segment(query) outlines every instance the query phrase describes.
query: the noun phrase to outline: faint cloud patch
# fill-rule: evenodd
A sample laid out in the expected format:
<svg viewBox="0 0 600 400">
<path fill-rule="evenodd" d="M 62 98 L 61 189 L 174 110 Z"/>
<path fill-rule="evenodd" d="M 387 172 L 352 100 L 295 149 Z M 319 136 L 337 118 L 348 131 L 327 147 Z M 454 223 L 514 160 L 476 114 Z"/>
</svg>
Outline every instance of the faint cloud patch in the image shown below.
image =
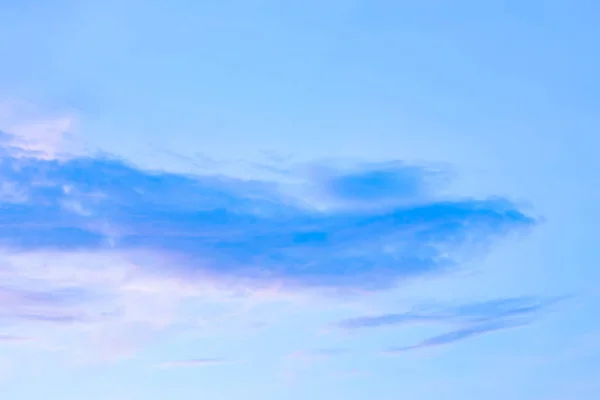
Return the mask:
<svg viewBox="0 0 600 400">
<path fill-rule="evenodd" d="M 10 150 L 11 155 L 17 157 L 34 157 L 44 159 L 63 159 L 81 149 L 74 133 L 77 122 L 75 114 L 71 112 L 50 113 L 44 112 L 30 104 L 14 101 L 0 102 L 0 132 L 5 132 L 0 138 L 4 148 Z M 7 131 L 11 135 L 6 135 Z"/>
</svg>

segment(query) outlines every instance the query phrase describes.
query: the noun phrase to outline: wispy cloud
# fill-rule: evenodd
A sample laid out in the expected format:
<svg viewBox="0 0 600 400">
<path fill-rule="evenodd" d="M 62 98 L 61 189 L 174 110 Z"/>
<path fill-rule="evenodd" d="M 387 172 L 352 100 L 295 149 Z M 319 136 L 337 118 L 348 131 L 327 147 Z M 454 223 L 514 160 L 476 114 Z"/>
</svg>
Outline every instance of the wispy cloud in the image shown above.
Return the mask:
<svg viewBox="0 0 600 400">
<path fill-rule="evenodd" d="M 523 321 L 519 322 L 515 321 L 499 321 L 492 323 L 476 324 L 428 338 L 416 344 L 403 347 L 393 347 L 386 350 L 385 353 L 391 355 L 413 350 L 449 345 L 459 341 L 460 341 L 498 331 L 520 327 L 527 325 L 527 323 Z"/>
<path fill-rule="evenodd" d="M 340 329 L 353 330 L 384 327 L 399 326 L 410 324 L 432 323 L 441 324 L 482 324 L 502 320 L 511 320 L 519 318 L 529 318 L 544 310 L 560 299 L 540 299 L 524 297 L 516 298 L 497 299 L 460 305 L 455 307 L 433 307 L 423 308 L 401 313 L 392 313 L 351 318 L 341 321 L 336 324 Z"/>
<path fill-rule="evenodd" d="M 0 344 L 3 343 L 20 343 L 31 342 L 35 340 L 34 338 L 25 336 L 14 335 L 4 334 L 0 334 Z"/>
<path fill-rule="evenodd" d="M 5 322 L 29 321 L 65 324 L 79 322 L 85 320 L 83 312 L 77 310 L 89 296 L 79 288 L 57 288 L 50 290 L 35 290 L 23 288 L 13 288 L 5 286 L 0 288 L 0 321 Z"/>
<path fill-rule="evenodd" d="M 341 329 L 352 331 L 388 327 L 397 327 L 412 324 L 437 324 L 458 327 L 448 332 L 425 339 L 417 344 L 387 349 L 384 353 L 389 354 L 400 353 L 406 351 L 448 345 L 463 340 L 498 331 L 525 326 L 536 320 L 540 315 L 558 302 L 564 300 L 564 297 L 548 299 L 522 298 L 515 298 L 499 299 L 462 305 L 454 307 L 431 308 L 401 313 L 394 313 L 360 317 L 343 320 L 336 324 Z"/>
</svg>

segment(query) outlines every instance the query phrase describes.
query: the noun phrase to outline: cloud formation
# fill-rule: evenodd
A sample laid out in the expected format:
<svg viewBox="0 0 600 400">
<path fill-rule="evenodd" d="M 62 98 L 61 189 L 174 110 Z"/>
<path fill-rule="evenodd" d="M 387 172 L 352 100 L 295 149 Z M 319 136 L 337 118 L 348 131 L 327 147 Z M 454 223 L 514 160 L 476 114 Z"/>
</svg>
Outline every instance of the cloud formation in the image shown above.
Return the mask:
<svg viewBox="0 0 600 400">
<path fill-rule="evenodd" d="M 178 309 L 183 302 L 196 298 L 208 303 L 228 292 L 234 301 L 240 296 L 256 295 L 262 298 L 298 293 L 384 290 L 413 277 L 444 273 L 503 236 L 533 226 L 537 222 L 506 199 L 495 197 L 490 199 L 450 198 L 436 195 L 435 190 L 447 177 L 434 168 L 412 166 L 397 162 L 356 165 L 351 168 L 312 166 L 292 171 L 293 189 L 288 181 L 250 180 L 218 175 L 189 175 L 140 169 L 120 159 L 104 155 L 51 157 L 21 146 L 13 133 L 2 133 L 0 141 L 0 324 L 29 327 L 18 334 L 26 338 L 37 331 L 33 325 L 86 333 L 103 354 L 125 354 L 152 336 L 149 332 L 168 328 L 179 322 Z M 329 199 L 327 208 L 314 203 L 315 199 Z"/>
<path fill-rule="evenodd" d="M 8 150 L 0 162 L 0 175 L 10 195 L 0 209 L 0 241 L 5 247 L 18 251 L 58 250 L 62 251 L 93 250 L 154 251 L 177 259 L 180 266 L 177 272 L 255 282 L 267 281 L 296 286 L 373 289 L 391 286 L 400 279 L 445 270 L 474 248 L 519 228 L 530 226 L 536 222 L 506 200 L 442 199 L 430 197 L 415 203 L 374 211 L 361 208 L 322 211 L 308 206 L 299 199 L 285 195 L 285 189 L 272 182 L 243 180 L 220 176 L 195 176 L 142 170 L 117 159 L 105 157 L 81 157 L 65 160 L 13 157 Z M 411 167 L 376 172 L 371 167 L 368 173 L 342 176 L 323 182 L 338 197 L 350 199 L 367 199 L 372 204 L 419 190 L 419 170 Z M 424 182 L 429 172 L 421 171 Z"/>
</svg>

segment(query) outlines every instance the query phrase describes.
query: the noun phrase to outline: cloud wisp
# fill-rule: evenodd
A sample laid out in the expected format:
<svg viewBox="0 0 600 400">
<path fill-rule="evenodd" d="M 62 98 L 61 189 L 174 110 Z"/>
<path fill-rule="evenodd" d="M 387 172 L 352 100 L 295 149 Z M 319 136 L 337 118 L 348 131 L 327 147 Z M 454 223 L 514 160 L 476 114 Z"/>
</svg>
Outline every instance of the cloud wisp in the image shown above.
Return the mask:
<svg viewBox="0 0 600 400">
<path fill-rule="evenodd" d="M 482 324 L 500 320 L 511 320 L 517 318 L 527 318 L 540 312 L 557 301 L 556 299 L 542 300 L 523 297 L 490 300 L 460 305 L 455 307 L 423 308 L 401 313 L 392 313 L 370 316 L 351 318 L 338 322 L 337 327 L 346 330 L 354 330 L 415 324 L 426 324 L 430 323 L 441 324 Z"/>
<path fill-rule="evenodd" d="M 82 304 L 88 296 L 79 289 L 67 288 L 48 290 L 35 290 L 22 288 L 0 287 L 0 322 L 8 323 L 25 322 L 42 322 L 60 324 L 69 324 L 84 321 L 85 317 L 82 310 L 78 310 L 78 306 Z"/>
<path fill-rule="evenodd" d="M 34 339 L 30 337 L 14 335 L 4 334 L 0 334 L 0 344 L 5 343 L 3 344 L 12 343 L 26 343 L 34 341 Z"/>
<path fill-rule="evenodd" d="M 464 340 L 499 331 L 521 327 L 526 325 L 526 322 L 503 321 L 493 323 L 479 324 L 462 328 L 425 339 L 416 344 L 402 347 L 391 347 L 385 351 L 386 354 L 391 355 L 402 353 L 408 351 L 443 346 L 452 344 Z"/>
<path fill-rule="evenodd" d="M 430 308 L 400 313 L 393 313 L 352 318 L 338 322 L 336 326 L 346 331 L 355 331 L 389 327 L 398 327 L 416 324 L 436 324 L 456 327 L 451 331 L 425 339 L 414 345 L 391 348 L 385 351 L 388 355 L 413 350 L 448 345 L 460 341 L 498 331 L 526 326 L 537 319 L 544 312 L 563 299 L 562 298 L 540 299 L 521 297 L 523 298 L 506 298 L 466 304 L 454 307 Z"/>
</svg>

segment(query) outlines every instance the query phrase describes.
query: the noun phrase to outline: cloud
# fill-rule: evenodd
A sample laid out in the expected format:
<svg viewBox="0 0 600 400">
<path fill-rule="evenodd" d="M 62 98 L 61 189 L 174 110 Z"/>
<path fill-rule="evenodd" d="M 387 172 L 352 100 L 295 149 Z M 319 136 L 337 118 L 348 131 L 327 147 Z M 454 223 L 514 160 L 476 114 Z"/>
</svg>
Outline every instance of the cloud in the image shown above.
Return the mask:
<svg viewBox="0 0 600 400">
<path fill-rule="evenodd" d="M 220 365 L 227 364 L 226 360 L 219 358 L 201 358 L 197 359 L 194 359 L 175 361 L 164 362 L 156 364 L 155 366 L 161 368 L 168 368 L 166 369 L 175 368 L 180 368 L 199 367 Z"/>
<path fill-rule="evenodd" d="M 526 322 L 504 321 L 500 321 L 494 323 L 478 324 L 455 330 L 428 338 L 414 345 L 402 347 L 394 347 L 387 349 L 385 353 L 391 355 L 413 350 L 449 345 L 459 341 L 502 330 L 510 329 L 525 326 Z"/>
<path fill-rule="evenodd" d="M 448 324 L 482 324 L 502 320 L 510 320 L 529 317 L 543 311 L 560 299 L 553 299 L 543 300 L 525 297 L 497 299 L 473 303 L 469 303 L 453 307 L 430 308 L 400 313 L 391 313 L 372 316 L 363 316 L 340 321 L 335 325 L 345 330 L 354 330 L 425 323 Z"/>
<path fill-rule="evenodd" d="M 30 342 L 34 341 L 34 339 L 30 337 L 14 335 L 2 334 L 0 334 L 0 344 L 13 343 L 21 343 Z"/>
<path fill-rule="evenodd" d="M 194 273 L 236 280 L 280 282 L 286 285 L 299 286 L 372 289 L 392 286 L 401 279 L 443 271 L 478 247 L 514 230 L 533 225 L 535 221 L 506 200 L 440 199 L 433 197 L 415 204 L 395 207 L 384 211 L 338 210 L 318 211 L 290 198 L 273 182 L 242 180 L 219 176 L 194 176 L 141 170 L 114 158 L 79 157 L 67 160 L 5 157 L 0 161 L 0 177 L 19 194 L 21 201 L 5 202 L 0 210 L 0 241 L 5 247 L 20 251 L 58 250 L 64 251 L 91 250 L 155 251 L 176 258 L 182 266 L 178 272 Z M 370 190 L 369 186 L 351 184 L 352 190 L 333 189 L 340 196 L 349 196 L 348 190 L 365 197 Z M 418 178 L 412 166 L 406 172 L 412 182 Z M 393 171 L 402 182 L 404 170 L 399 168 Z M 376 203 L 379 197 L 371 193 L 369 201 Z M 393 192 L 394 185 L 383 190 L 387 194 Z"/>
<path fill-rule="evenodd" d="M 26 289 L 5 287 L 0 287 L 0 322 L 21 322 L 26 321 L 43 322 L 63 324 L 68 324 L 81 321 L 85 319 L 81 312 L 77 313 L 74 311 L 77 305 L 83 301 L 87 295 L 77 288 L 65 288 L 46 291 L 38 291 Z"/>
<path fill-rule="evenodd" d="M 437 324 L 453 326 L 457 328 L 448 332 L 425 339 L 414 345 L 390 348 L 384 352 L 388 354 L 394 354 L 412 350 L 448 345 L 453 343 L 493 332 L 525 326 L 533 322 L 545 311 L 564 299 L 564 297 L 547 299 L 524 298 L 515 298 L 498 299 L 481 302 L 470 303 L 452 307 L 431 308 L 401 313 L 394 313 L 353 318 L 341 321 L 336 325 L 343 330 L 351 331 L 389 327 L 405 326 L 409 324 Z"/>
<path fill-rule="evenodd" d="M 45 335 L 51 337 L 59 330 L 87 335 L 102 354 L 124 354 L 152 337 L 153 332 L 189 322 L 178 319 L 180 306 L 185 303 L 188 318 L 202 319 L 201 312 L 188 300 L 201 299 L 203 303 L 226 302 L 237 304 L 251 297 L 266 301 L 300 293 L 385 290 L 414 277 L 444 273 L 501 237 L 535 225 L 536 221 L 507 200 L 496 197 L 491 199 L 449 198 L 434 194 L 443 173 L 431 168 L 406 165 L 402 163 L 366 164 L 347 168 L 319 166 L 295 169 L 296 177 L 288 181 L 251 180 L 218 175 L 191 175 L 143 170 L 115 157 L 94 154 L 51 158 L 22 144 L 12 132 L 0 135 L 0 323 L 23 327 L 37 333 L 36 326 L 44 323 Z M 314 202 L 325 197 L 332 200 L 325 209 Z M 321 193 L 311 197 L 311 190 Z"/>
<path fill-rule="evenodd" d="M 358 165 L 332 167 L 331 165 L 319 165 L 310 169 L 311 175 L 315 181 L 317 189 L 330 198 L 357 207 L 361 206 L 368 207 L 386 205 L 390 206 L 417 201 L 425 198 L 444 186 L 449 181 L 449 172 L 430 166 L 411 165 L 397 161 L 392 162 L 366 163 Z"/>
</svg>

